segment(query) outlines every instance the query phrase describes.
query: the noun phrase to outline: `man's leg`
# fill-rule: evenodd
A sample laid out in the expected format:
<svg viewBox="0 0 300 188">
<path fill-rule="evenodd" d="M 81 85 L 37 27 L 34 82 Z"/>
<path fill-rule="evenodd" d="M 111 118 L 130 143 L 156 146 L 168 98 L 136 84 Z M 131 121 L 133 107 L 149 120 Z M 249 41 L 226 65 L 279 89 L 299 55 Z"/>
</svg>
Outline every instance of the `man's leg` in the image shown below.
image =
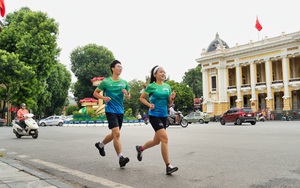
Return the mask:
<svg viewBox="0 0 300 188">
<path fill-rule="evenodd" d="M 119 163 L 120 167 L 124 167 L 129 161 L 129 158 L 127 157 L 123 157 L 122 150 L 122 148 L 120 138 L 120 131 L 119 127 L 116 127 L 112 129 L 113 142 L 115 150 L 119 158 Z"/>
<path fill-rule="evenodd" d="M 111 133 L 112 135 L 114 147 L 117 154 L 118 156 L 121 152 L 122 154 L 122 149 L 120 139 L 120 131 L 119 127 L 116 127 L 112 129 L 112 133 Z"/>
<path fill-rule="evenodd" d="M 25 129 L 26 126 L 25 121 L 26 120 L 21 120 L 19 121 L 20 123 L 21 128 Z"/>
<path fill-rule="evenodd" d="M 105 153 L 104 146 L 108 143 L 113 140 L 113 137 L 111 132 L 110 134 L 109 134 L 105 137 L 101 143 L 99 142 L 95 143 L 95 147 L 99 150 L 99 154 L 102 156 L 103 156 L 107 155 Z"/>
<path fill-rule="evenodd" d="M 178 124 L 178 115 L 174 115 L 174 120 L 175 124 Z"/>
</svg>

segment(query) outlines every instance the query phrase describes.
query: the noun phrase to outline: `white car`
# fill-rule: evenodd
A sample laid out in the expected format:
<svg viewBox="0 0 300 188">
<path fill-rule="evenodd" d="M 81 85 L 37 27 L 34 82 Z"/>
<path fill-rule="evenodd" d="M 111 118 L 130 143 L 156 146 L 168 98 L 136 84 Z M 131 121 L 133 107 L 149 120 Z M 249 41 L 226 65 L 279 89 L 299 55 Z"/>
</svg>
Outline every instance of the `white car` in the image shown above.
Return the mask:
<svg viewBox="0 0 300 188">
<path fill-rule="evenodd" d="M 64 122 L 64 117 L 62 116 L 50 116 L 44 119 L 41 119 L 39 122 L 39 126 L 50 126 L 54 125 L 58 126 L 62 126 Z"/>
</svg>

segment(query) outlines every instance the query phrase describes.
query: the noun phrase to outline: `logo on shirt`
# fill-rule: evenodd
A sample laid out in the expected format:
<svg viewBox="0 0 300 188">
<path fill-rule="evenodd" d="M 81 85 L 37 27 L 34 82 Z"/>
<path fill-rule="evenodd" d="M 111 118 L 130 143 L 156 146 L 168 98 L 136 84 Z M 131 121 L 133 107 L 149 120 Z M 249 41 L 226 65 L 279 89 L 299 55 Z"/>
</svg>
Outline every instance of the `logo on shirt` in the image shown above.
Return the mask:
<svg viewBox="0 0 300 188">
<path fill-rule="evenodd" d="M 118 86 L 123 88 L 124 87 L 126 86 L 122 83 L 118 83 L 120 84 Z"/>
</svg>

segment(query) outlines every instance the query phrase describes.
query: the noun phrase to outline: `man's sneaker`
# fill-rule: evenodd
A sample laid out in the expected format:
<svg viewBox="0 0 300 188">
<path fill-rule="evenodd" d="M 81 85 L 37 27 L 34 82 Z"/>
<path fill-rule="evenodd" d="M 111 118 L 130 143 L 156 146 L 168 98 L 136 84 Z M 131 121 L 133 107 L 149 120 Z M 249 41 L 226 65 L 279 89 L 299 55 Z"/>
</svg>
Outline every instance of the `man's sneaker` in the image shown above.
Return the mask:
<svg viewBox="0 0 300 188">
<path fill-rule="evenodd" d="M 100 146 L 100 142 L 96 142 L 98 143 L 95 143 L 95 147 L 98 149 L 101 156 L 105 156 L 104 146 L 102 149 Z"/>
<path fill-rule="evenodd" d="M 138 161 L 142 161 L 142 151 L 140 151 L 140 147 L 142 146 L 136 146 L 137 156 Z"/>
<path fill-rule="evenodd" d="M 166 168 L 166 175 L 170 175 L 174 172 L 178 170 L 178 167 L 174 167 L 170 165 Z"/>
<path fill-rule="evenodd" d="M 124 158 L 122 155 L 119 159 L 119 163 L 120 167 L 124 167 L 129 161 L 129 158 L 127 157 Z"/>
</svg>

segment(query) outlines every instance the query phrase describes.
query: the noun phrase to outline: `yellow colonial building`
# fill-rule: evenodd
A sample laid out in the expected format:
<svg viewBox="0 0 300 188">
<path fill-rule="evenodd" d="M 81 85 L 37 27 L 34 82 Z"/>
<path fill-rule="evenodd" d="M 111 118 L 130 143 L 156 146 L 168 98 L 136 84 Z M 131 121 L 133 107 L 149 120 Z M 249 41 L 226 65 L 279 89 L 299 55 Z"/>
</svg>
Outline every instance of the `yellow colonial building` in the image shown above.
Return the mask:
<svg viewBox="0 0 300 188">
<path fill-rule="evenodd" d="M 229 47 L 216 33 L 216 37 L 207 48 L 202 50 L 201 57 L 195 60 L 202 66 L 203 100 L 202 110 L 210 114 L 210 116 L 222 114 L 231 107 L 251 107 L 255 112 L 261 109 L 268 109 L 276 113 L 282 113 L 286 111 L 299 111 L 300 107 L 300 31 L 288 34 L 283 33 L 279 36 L 272 38 L 265 37 L 265 38 L 256 42 L 252 41 L 246 44 Z"/>
</svg>

